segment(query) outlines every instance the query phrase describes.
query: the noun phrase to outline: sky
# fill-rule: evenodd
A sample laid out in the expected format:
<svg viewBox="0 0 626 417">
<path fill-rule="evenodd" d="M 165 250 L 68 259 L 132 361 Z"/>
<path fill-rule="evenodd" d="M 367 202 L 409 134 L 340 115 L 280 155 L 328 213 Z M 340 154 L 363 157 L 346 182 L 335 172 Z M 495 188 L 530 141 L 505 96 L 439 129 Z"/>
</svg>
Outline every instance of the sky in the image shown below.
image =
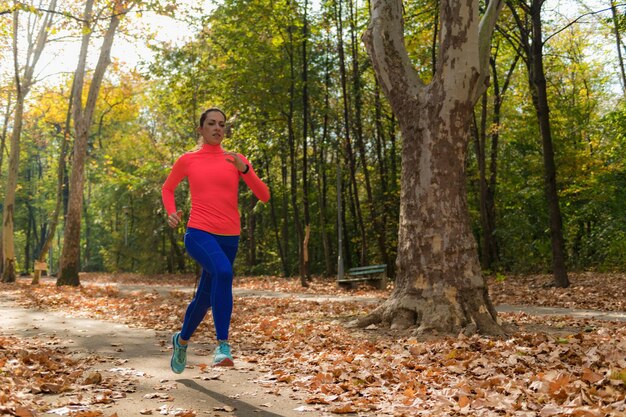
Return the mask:
<svg viewBox="0 0 626 417">
<path fill-rule="evenodd" d="M 75 69 L 79 46 L 79 41 L 75 39 L 71 42 L 67 41 L 54 42 L 47 46 L 38 66 L 37 78 L 46 83 L 55 83 L 62 73 L 72 73 Z M 140 18 L 134 16 L 130 17 L 135 22 L 139 21 L 144 28 L 135 28 L 135 32 L 143 30 L 154 32 L 156 41 L 181 44 L 193 35 L 192 30 L 186 23 L 150 12 L 144 12 Z M 145 46 L 145 39 L 134 39 L 118 34 L 114 42 L 111 55 L 115 59 L 124 63 L 130 68 L 135 68 L 143 61 L 151 61 L 153 57 L 152 52 Z M 544 6 L 544 13 L 549 13 L 562 21 L 570 21 L 579 16 L 581 0 L 549 0 Z M 203 9 L 209 14 L 219 0 L 178 0 L 179 7 L 185 8 L 202 2 Z M 600 0 L 583 0 L 590 9 L 597 10 L 607 7 L 607 3 Z M 603 42 L 607 49 L 605 53 L 611 55 L 615 54 L 614 42 L 608 41 Z M 590 25 L 586 22 L 595 21 L 598 17 L 591 16 L 583 19 L 582 25 Z M 94 52 L 90 59 L 90 67 L 94 67 L 98 55 Z M 4 67 L 10 64 L 6 59 L 0 64 Z M 8 71 L 12 72 L 12 64 L 11 68 L 3 68 L 3 72 Z M 95 44 L 91 49 L 97 53 L 98 49 Z"/>
<path fill-rule="evenodd" d="M 64 74 L 73 73 L 76 67 L 80 45 L 80 40 L 75 38 L 71 39 L 63 39 L 63 33 L 54 34 L 49 38 L 57 40 L 47 45 L 37 66 L 36 77 L 40 82 L 55 84 Z M 169 42 L 175 44 L 181 44 L 192 37 L 193 29 L 187 24 L 172 18 L 158 15 L 153 12 L 143 12 L 141 17 L 131 16 L 132 22 L 130 31 L 139 34 L 143 31 L 154 32 L 156 42 Z M 111 52 L 111 58 L 120 61 L 130 68 L 134 68 L 142 62 L 151 61 L 154 56 L 145 43 L 145 39 L 135 39 L 118 32 L 114 40 Z M 91 68 L 95 67 L 102 38 L 92 39 L 88 66 Z M 202 1 L 178 0 L 179 8 L 191 3 L 196 4 Z M 210 0 L 204 0 L 204 10 L 210 10 L 215 2 Z M 2 65 L 11 64 L 11 72 L 13 63 L 4 61 Z M 25 42 L 21 42 L 23 50 Z"/>
</svg>

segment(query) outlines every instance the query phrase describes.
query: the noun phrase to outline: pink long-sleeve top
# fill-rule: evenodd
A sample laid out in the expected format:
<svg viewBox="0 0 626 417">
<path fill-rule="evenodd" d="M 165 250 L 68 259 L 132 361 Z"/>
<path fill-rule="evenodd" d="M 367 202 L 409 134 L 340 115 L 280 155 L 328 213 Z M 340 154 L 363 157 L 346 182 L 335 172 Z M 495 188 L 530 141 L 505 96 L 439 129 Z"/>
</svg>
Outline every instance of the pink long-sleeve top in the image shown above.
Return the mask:
<svg viewBox="0 0 626 417">
<path fill-rule="evenodd" d="M 212 145 L 204 144 L 200 150 L 186 153 L 176 161 L 170 173 L 162 187 L 162 200 L 168 215 L 176 212 L 175 195 L 175 189 L 183 178 L 187 177 L 189 183 L 191 198 L 191 209 L 187 226 L 220 235 L 240 235 L 240 217 L 238 209 L 238 186 L 241 177 L 258 199 L 264 202 L 268 201 L 270 197 L 269 189 L 256 174 L 248 160 L 243 155 L 238 154 L 242 161 L 250 167 L 246 174 L 241 173 L 234 164 L 226 161 L 229 156 L 225 155 L 221 145 Z"/>
</svg>

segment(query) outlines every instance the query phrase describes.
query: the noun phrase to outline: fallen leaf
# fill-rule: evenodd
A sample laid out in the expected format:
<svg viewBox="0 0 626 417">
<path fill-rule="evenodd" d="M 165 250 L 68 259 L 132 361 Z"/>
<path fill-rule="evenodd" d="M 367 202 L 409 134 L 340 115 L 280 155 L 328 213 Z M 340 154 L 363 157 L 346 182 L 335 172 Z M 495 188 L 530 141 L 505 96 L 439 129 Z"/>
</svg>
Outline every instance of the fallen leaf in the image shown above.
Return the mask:
<svg viewBox="0 0 626 417">
<path fill-rule="evenodd" d="M 196 415 L 196 411 L 194 410 L 176 410 L 174 414 L 174 416 L 179 417 L 195 417 Z"/>
<path fill-rule="evenodd" d="M 97 372 L 93 372 L 87 376 L 83 382 L 83 384 L 87 385 L 91 385 L 100 384 L 102 380 L 102 376 L 99 372 L 95 371 Z"/>
<path fill-rule="evenodd" d="M 331 412 L 337 414 L 345 414 L 356 413 L 356 411 L 352 406 L 351 404 L 345 404 L 345 405 L 331 409 Z"/>
<path fill-rule="evenodd" d="M 15 416 L 20 417 L 34 417 L 34 415 L 32 411 L 27 408 L 22 406 L 18 406 L 15 410 Z"/>
<path fill-rule="evenodd" d="M 604 376 L 595 372 L 588 368 L 584 368 L 583 371 L 582 379 L 592 384 L 594 384 L 604 379 Z"/>
<path fill-rule="evenodd" d="M 459 407 L 463 408 L 469 405 L 471 401 L 470 400 L 467 396 L 460 396 L 458 400 Z"/>
<path fill-rule="evenodd" d="M 305 403 L 310 404 L 329 404 L 329 402 L 324 398 L 317 396 L 313 396 L 315 397 L 311 397 L 305 400 Z"/>
<path fill-rule="evenodd" d="M 84 411 L 70 412 L 70 417 L 98 417 L 103 416 L 103 412 L 99 410 L 94 410 L 90 411 Z"/>
<path fill-rule="evenodd" d="M 214 406 L 213 409 L 215 411 L 222 411 L 231 412 L 235 411 L 235 408 L 230 406 L 224 405 L 226 406 Z"/>
</svg>

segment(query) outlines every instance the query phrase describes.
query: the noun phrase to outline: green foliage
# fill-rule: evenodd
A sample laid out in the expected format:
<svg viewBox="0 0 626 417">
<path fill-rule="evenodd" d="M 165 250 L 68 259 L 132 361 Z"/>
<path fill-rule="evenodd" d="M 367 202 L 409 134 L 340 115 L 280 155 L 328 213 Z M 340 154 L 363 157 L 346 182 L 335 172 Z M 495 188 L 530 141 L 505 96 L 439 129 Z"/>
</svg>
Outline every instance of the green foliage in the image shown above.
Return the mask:
<svg viewBox="0 0 626 417">
<path fill-rule="evenodd" d="M 172 231 L 165 225 L 160 189 L 176 157 L 197 147 L 197 118 L 206 107 L 220 105 L 228 114 L 232 132 L 223 147 L 245 154 L 259 175 L 271 186 L 272 199 L 268 205 L 258 204 L 247 187 L 241 185 L 242 236 L 236 268 L 238 274 L 298 274 L 300 252 L 295 217 L 303 224 L 305 196 L 309 204 L 311 229 L 309 255 L 312 274 L 333 274 L 337 262 L 337 164 L 341 167 L 345 266 L 381 263 L 376 231 L 370 219 L 385 216 L 384 233 L 393 263 L 397 246 L 401 139 L 395 119 L 377 86 L 373 71 L 359 38 L 366 26 L 369 12 L 364 4 L 328 0 L 307 9 L 307 89 L 309 109 L 306 144 L 308 192 L 303 191 L 304 152 L 303 55 L 304 2 L 225 0 L 210 11 L 169 1 L 149 0 L 139 6 L 185 20 L 198 31 L 183 45 L 156 42 L 148 31 L 145 38 L 156 58 L 141 73 L 114 61 L 102 87 L 90 136 L 86 178 L 81 257 L 83 270 L 134 271 L 149 273 L 193 271 L 195 266 L 182 247 L 183 228 Z M 626 269 L 626 104 L 616 96 L 607 63 L 589 54 L 604 45 L 584 27 L 574 25 L 546 44 L 545 62 L 562 213 L 570 268 Z M 487 133 L 500 133 L 495 200 L 499 260 L 493 267 L 497 281 L 505 280 L 505 272 L 541 272 L 550 270 L 551 249 L 544 189 L 542 148 L 534 109 L 529 96 L 525 63 L 519 60 L 504 98 L 500 126 L 488 120 Z M 46 230 L 56 199 L 57 171 L 71 83 L 67 78 L 54 85 L 43 84 L 32 92 L 25 120 L 16 216 L 16 247 L 19 271 L 29 271 Z M 411 59 L 427 81 L 437 50 L 435 41 L 437 3 L 427 0 L 404 2 L 406 42 Z M 481 235 L 477 160 L 472 152 L 467 165 L 472 230 Z M 497 34 L 492 48 L 501 82 L 516 53 L 504 36 Z M 10 26 L 8 17 L 0 22 L 0 60 L 10 64 Z M 188 186 L 184 181 L 177 191 L 177 205 L 189 216 Z M 347 150 L 348 134 L 355 154 L 356 190 L 351 185 Z M 4 108 L 13 80 L 2 73 L 0 112 L 4 117 Z M 51 251 L 53 266 L 58 261 L 63 223 Z M 365 165 L 356 152 L 356 134 L 362 134 L 365 152 Z M 371 181 L 374 204 L 371 208 L 366 202 L 365 173 Z M 512 17 L 505 11 L 501 19 L 502 28 L 508 28 Z M 344 53 L 346 74 L 340 74 L 340 45 Z M 489 91 L 488 110 L 493 108 L 493 84 Z M 544 22 L 550 31 L 559 22 Z M 347 85 L 345 108 L 342 81 Z"/>
</svg>

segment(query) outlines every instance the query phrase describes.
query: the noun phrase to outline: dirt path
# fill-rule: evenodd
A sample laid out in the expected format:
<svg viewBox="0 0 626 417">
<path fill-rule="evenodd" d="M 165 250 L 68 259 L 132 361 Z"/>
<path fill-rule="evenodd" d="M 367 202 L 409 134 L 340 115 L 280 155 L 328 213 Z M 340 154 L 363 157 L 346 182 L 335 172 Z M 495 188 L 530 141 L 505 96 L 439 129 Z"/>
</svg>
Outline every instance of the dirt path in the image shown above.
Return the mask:
<svg viewBox="0 0 626 417">
<path fill-rule="evenodd" d="M 175 415 L 177 410 L 195 410 L 198 416 L 280 416 L 287 417 L 308 415 L 313 416 L 329 415 L 306 404 L 290 389 L 279 389 L 266 377 L 268 370 L 238 359 L 235 345 L 236 368 L 232 369 L 213 369 L 210 365 L 213 346 L 199 344 L 190 348 L 188 363 L 192 366 L 181 375 L 173 374 L 169 368 L 170 350 L 170 334 L 153 330 L 131 328 L 125 325 L 105 321 L 73 317 L 61 312 L 31 310 L 20 307 L 9 297 L 0 301 L 0 332 L 4 335 L 43 339 L 54 336 L 61 339 L 73 354 L 79 356 L 97 355 L 104 359 L 93 369 L 100 371 L 104 377 L 120 374 L 132 381 L 134 392 L 129 392 L 125 398 L 118 399 L 108 408 L 104 409 L 104 416 L 139 416 L 141 410 L 150 410 L 152 415 Z M 530 315 L 564 315 L 581 318 L 626 322 L 626 312 L 605 312 L 545 307 L 500 305 L 497 310 L 503 312 L 523 312 Z M 252 297 L 295 298 L 328 302 L 357 301 L 367 303 L 379 303 L 381 298 L 359 296 L 306 294 L 242 289 L 235 288 L 235 297 Z M 193 288 L 178 286 L 152 286 L 105 284 L 116 286 L 121 292 L 155 291 L 165 296 L 171 291 L 193 292 Z M 60 404 L 67 404 L 67 398 L 47 395 L 45 399 L 53 409 Z M 170 397 L 169 401 L 162 401 L 160 397 Z"/>
<path fill-rule="evenodd" d="M 495 307 L 498 312 L 519 312 L 531 315 L 542 315 L 565 316 L 584 319 L 592 319 L 606 321 L 613 321 L 626 322 L 626 312 L 609 312 L 592 310 L 560 308 L 554 307 L 529 306 L 501 304 Z M 375 297 L 359 296 L 333 295 L 326 295 L 302 293 L 291 293 L 276 291 L 257 290 L 234 288 L 233 292 L 236 297 L 296 298 L 319 302 L 327 301 L 330 302 L 348 302 L 379 303 L 384 300 Z M 172 291 L 178 291 L 192 294 L 194 289 L 187 286 L 151 286 L 150 291 L 157 291 L 160 295 L 165 296 Z M 110 284 L 92 284 L 89 285 L 113 285 L 123 292 L 130 292 L 142 290 L 146 290 L 146 286 L 118 284 L 114 283 Z"/>
<path fill-rule="evenodd" d="M 180 375 L 173 374 L 169 368 L 170 351 L 169 334 L 152 330 L 138 329 L 110 322 L 72 317 L 58 312 L 26 310 L 6 299 L 0 301 L 0 332 L 4 335 L 43 339 L 53 336 L 60 337 L 76 356 L 95 354 L 107 359 L 93 370 L 99 371 L 105 379 L 109 375 L 122 373 L 135 381 L 136 391 L 128 394 L 126 398 L 116 400 L 110 408 L 104 409 L 104 416 L 109 416 L 116 412 L 118 416 L 139 416 L 141 410 L 151 410 L 153 415 L 161 415 L 165 405 L 169 411 L 169 415 L 174 415 L 177 409 L 194 409 L 198 416 L 233 416 L 246 417 L 303 416 L 302 412 L 294 411 L 297 407 L 312 408 L 291 398 L 292 393 L 283 390 L 279 395 L 268 393 L 269 389 L 253 381 L 262 381 L 264 377 L 262 370 L 255 369 L 253 365 L 237 360 L 235 369 L 207 368 L 203 374 L 197 364 L 210 364 L 212 357 L 207 355 L 210 346 L 201 346 L 195 349 L 190 348 L 188 363 L 196 366 Z M 51 403 L 50 409 L 55 409 L 54 404 L 62 403 L 63 398 L 56 396 L 44 396 Z M 145 398 L 156 394 L 173 396 L 173 401 L 159 402 L 159 398 Z"/>
</svg>

